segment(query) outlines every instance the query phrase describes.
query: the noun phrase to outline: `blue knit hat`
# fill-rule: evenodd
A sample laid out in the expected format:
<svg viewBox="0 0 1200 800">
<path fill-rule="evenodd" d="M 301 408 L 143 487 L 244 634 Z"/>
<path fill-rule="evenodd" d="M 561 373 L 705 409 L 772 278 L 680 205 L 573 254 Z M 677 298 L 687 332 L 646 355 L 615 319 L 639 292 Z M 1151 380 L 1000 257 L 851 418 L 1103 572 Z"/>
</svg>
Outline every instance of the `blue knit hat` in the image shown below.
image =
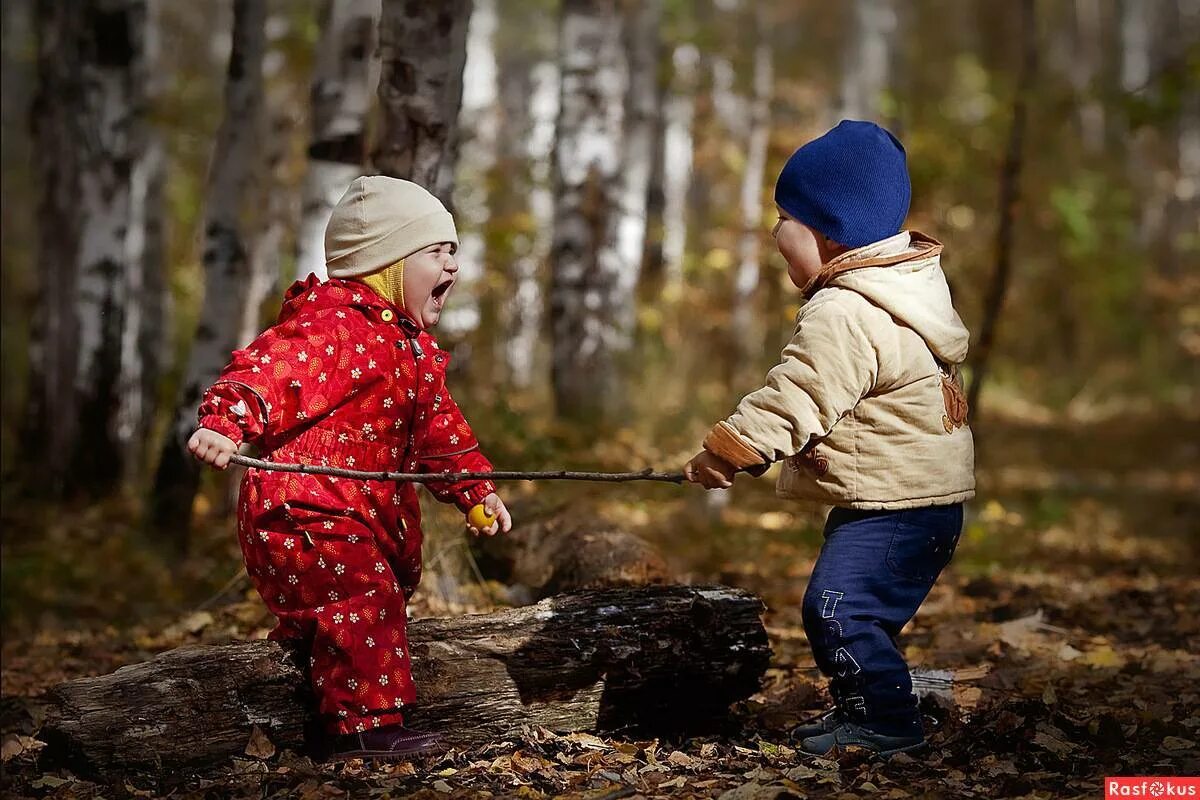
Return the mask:
<svg viewBox="0 0 1200 800">
<path fill-rule="evenodd" d="M 872 122 L 843 120 L 832 130 L 799 148 L 788 160 L 775 185 L 775 203 L 792 217 L 842 245 L 855 248 L 892 236 L 899 232 L 909 209 L 911 190 L 903 145 L 890 133 Z"/>
</svg>

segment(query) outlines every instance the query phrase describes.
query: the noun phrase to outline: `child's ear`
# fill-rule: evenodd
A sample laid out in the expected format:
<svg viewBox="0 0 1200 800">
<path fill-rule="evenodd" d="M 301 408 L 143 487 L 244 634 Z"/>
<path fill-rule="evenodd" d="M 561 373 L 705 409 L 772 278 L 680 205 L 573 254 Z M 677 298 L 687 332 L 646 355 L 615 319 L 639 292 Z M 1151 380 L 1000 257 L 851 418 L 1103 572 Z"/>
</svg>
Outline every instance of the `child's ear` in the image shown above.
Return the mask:
<svg viewBox="0 0 1200 800">
<path fill-rule="evenodd" d="M 825 235 L 823 235 L 825 249 L 830 255 L 830 257 L 834 257 L 843 253 L 848 252 L 851 248 L 847 247 Z"/>
</svg>

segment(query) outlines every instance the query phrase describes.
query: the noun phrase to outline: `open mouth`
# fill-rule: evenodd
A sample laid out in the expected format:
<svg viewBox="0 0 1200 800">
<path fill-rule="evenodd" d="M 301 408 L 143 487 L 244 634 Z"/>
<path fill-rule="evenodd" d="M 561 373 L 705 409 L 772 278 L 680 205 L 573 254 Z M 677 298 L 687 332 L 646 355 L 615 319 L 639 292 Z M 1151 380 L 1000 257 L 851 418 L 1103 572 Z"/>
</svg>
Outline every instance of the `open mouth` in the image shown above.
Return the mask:
<svg viewBox="0 0 1200 800">
<path fill-rule="evenodd" d="M 435 286 L 431 293 L 431 298 L 438 307 L 441 307 L 444 303 L 448 293 L 455 282 L 453 278 L 449 278 Z"/>
</svg>

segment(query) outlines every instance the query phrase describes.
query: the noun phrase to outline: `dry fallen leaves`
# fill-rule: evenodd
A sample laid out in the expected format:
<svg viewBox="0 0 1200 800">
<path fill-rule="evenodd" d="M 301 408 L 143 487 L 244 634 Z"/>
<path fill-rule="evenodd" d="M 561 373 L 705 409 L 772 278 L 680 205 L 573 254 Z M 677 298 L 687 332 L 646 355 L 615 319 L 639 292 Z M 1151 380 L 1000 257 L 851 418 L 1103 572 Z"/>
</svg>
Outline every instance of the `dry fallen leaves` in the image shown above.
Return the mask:
<svg viewBox="0 0 1200 800">
<path fill-rule="evenodd" d="M 246 755 L 259 759 L 265 760 L 274 756 L 276 752 L 275 746 L 270 740 L 266 734 L 259 726 L 255 725 L 252 731 L 244 751 Z"/>
<path fill-rule="evenodd" d="M 17 734 L 6 734 L 0 747 L 0 760 L 7 762 L 16 757 L 25 753 L 36 752 L 46 745 L 33 737 Z"/>
</svg>

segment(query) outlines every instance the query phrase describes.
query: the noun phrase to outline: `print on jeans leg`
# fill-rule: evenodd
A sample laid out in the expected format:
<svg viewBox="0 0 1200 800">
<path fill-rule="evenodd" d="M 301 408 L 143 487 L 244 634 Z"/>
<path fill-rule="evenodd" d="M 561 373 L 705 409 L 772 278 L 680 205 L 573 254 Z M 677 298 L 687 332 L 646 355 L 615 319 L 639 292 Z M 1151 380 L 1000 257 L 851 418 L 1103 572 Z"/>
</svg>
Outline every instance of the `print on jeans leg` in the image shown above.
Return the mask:
<svg viewBox="0 0 1200 800">
<path fill-rule="evenodd" d="M 833 658 L 834 663 L 842 665 L 842 669 L 838 673 L 839 677 L 847 677 L 853 674 L 857 674 L 861 672 L 861 667 L 849 652 L 844 646 L 839 646 L 835 652 Z"/>
<path fill-rule="evenodd" d="M 844 596 L 844 593 L 826 589 L 822 591 L 823 606 L 821 615 L 823 619 L 833 619 L 835 615 L 837 602 Z"/>
<path fill-rule="evenodd" d="M 862 672 L 861 667 L 844 645 L 840 644 L 843 637 L 843 630 L 841 622 L 835 618 L 838 602 L 844 597 L 844 593 L 827 589 L 822 591 L 823 606 L 821 615 L 826 625 L 826 646 L 833 650 L 832 662 L 839 667 L 835 676 L 844 682 L 842 686 L 858 683 L 850 680 L 851 676 L 855 676 Z M 865 699 L 861 694 L 846 695 L 841 702 L 845 710 L 865 715 L 866 710 Z"/>
</svg>

